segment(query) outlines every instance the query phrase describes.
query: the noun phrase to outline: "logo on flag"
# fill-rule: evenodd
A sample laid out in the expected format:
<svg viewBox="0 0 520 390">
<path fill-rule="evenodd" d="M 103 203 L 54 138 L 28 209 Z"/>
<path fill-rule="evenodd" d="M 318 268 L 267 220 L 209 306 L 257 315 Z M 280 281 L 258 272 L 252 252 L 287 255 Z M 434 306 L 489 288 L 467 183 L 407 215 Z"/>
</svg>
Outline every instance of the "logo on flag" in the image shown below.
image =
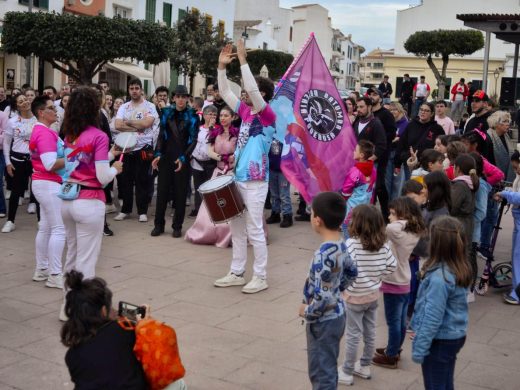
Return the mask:
<svg viewBox="0 0 520 390">
<path fill-rule="evenodd" d="M 314 89 L 307 92 L 302 98 L 300 102 L 300 112 L 307 125 L 307 129 L 312 137 L 320 141 L 332 141 L 339 133 L 343 126 L 343 116 L 342 109 L 339 103 L 335 98 L 324 91 Z"/>
</svg>

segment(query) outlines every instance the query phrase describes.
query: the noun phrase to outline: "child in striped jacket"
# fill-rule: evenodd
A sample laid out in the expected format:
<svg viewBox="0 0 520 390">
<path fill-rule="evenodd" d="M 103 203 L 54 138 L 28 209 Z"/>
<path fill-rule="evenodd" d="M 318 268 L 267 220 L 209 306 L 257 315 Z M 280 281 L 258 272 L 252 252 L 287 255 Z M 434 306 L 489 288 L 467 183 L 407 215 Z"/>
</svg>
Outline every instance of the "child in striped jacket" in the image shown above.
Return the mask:
<svg viewBox="0 0 520 390">
<path fill-rule="evenodd" d="M 344 293 L 347 319 L 346 328 L 346 357 L 342 366 L 338 370 L 338 382 L 347 385 L 353 385 L 353 374 L 366 379 L 370 378 L 370 366 L 375 350 L 375 335 L 377 306 L 382 277 L 390 274 L 396 270 L 397 262 L 387 241 L 382 213 L 372 205 L 363 204 L 354 208 L 349 228 L 350 237 L 347 241 L 347 250 L 352 260 L 356 263 L 358 275 L 354 283 L 347 288 Z M 358 345 L 362 337 L 365 345 L 361 361 L 356 361 Z"/>
</svg>

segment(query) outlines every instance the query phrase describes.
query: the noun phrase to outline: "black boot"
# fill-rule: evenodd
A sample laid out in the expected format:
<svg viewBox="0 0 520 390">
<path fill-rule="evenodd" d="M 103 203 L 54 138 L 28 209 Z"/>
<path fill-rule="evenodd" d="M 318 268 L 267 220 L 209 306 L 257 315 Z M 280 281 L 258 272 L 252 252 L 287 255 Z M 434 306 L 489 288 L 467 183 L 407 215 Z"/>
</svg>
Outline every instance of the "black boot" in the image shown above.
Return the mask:
<svg viewBox="0 0 520 390">
<path fill-rule="evenodd" d="M 270 216 L 266 219 L 266 223 L 269 224 L 279 223 L 281 221 L 280 214 L 278 213 L 272 212 Z"/>
<path fill-rule="evenodd" d="M 310 215 L 306 213 L 304 213 L 300 215 L 295 217 L 295 220 L 298 221 L 308 221 L 306 222 L 310 221 Z"/>
<path fill-rule="evenodd" d="M 164 227 L 162 226 L 155 226 L 151 233 L 151 236 L 158 236 L 164 233 Z"/>
<path fill-rule="evenodd" d="M 293 219 L 292 214 L 287 214 L 289 215 L 283 215 L 283 219 L 280 225 L 281 228 L 285 228 L 289 227 L 293 225 Z"/>
</svg>

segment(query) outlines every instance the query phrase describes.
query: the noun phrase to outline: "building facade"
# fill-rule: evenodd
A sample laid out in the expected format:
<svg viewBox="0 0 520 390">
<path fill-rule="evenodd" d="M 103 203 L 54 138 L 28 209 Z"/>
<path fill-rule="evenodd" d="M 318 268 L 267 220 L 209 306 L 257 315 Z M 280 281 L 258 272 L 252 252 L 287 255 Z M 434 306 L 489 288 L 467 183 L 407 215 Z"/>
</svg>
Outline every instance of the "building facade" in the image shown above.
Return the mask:
<svg viewBox="0 0 520 390">
<path fill-rule="evenodd" d="M 360 74 L 361 54 L 365 51 L 364 47 L 353 42 L 351 33 L 350 35 L 344 37 L 341 44 L 341 51 L 343 55 L 343 59 L 340 62 L 340 69 L 343 75 L 337 88 L 344 89 L 355 90 L 360 86 L 361 80 Z"/>
<path fill-rule="evenodd" d="M 367 87 L 374 86 L 378 86 L 383 80 L 383 78 L 386 73 L 386 62 L 395 54 L 393 49 L 388 50 L 377 48 L 367 53 L 367 55 L 361 58 L 360 79 L 361 86 Z"/>
</svg>

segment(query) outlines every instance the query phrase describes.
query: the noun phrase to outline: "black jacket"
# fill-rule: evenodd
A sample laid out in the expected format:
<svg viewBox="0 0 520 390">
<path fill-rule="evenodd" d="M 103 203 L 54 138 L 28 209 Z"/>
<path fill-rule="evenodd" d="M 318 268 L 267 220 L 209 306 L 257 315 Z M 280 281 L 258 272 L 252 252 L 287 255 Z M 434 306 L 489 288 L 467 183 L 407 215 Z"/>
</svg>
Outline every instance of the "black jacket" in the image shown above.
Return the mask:
<svg viewBox="0 0 520 390">
<path fill-rule="evenodd" d="M 161 114 L 160 129 L 155 154 L 157 156 L 167 157 L 173 160 L 179 159 L 184 163 L 188 162 L 196 145 L 199 128 L 199 118 L 195 111 L 191 108 L 186 108 L 179 112 L 174 105 L 162 109 Z"/>
<path fill-rule="evenodd" d="M 390 98 L 393 92 L 392 85 L 389 83 L 388 82 L 385 86 L 384 82 L 381 82 L 378 87 L 379 91 L 381 91 L 383 95 L 384 98 Z"/>
<path fill-rule="evenodd" d="M 443 129 L 435 120 L 425 123 L 421 123 L 417 117 L 415 120 L 410 121 L 397 143 L 397 148 L 394 160 L 394 166 L 399 167 L 403 164 L 406 164 L 406 160 L 410 157 L 410 147 L 418 151 L 417 156 L 419 160 L 422 152 L 426 149 L 432 149 L 435 145 L 435 140 L 438 136 L 446 134 Z"/>
<path fill-rule="evenodd" d="M 397 129 L 394 116 L 392 115 L 390 111 L 383 107 L 378 110 L 373 112 L 374 116 L 380 120 L 384 128 L 386 136 L 387 147 L 387 151 L 390 151 L 392 149 L 393 141 L 396 135 Z"/>
<path fill-rule="evenodd" d="M 356 118 L 353 124 L 354 132 L 357 140 L 367 140 L 373 143 L 375 147 L 375 156 L 381 161 L 385 161 L 388 159 L 387 152 L 387 145 L 385 131 L 383 126 L 381 122 L 378 118 L 374 117 L 359 134 L 359 118 Z"/>
</svg>

